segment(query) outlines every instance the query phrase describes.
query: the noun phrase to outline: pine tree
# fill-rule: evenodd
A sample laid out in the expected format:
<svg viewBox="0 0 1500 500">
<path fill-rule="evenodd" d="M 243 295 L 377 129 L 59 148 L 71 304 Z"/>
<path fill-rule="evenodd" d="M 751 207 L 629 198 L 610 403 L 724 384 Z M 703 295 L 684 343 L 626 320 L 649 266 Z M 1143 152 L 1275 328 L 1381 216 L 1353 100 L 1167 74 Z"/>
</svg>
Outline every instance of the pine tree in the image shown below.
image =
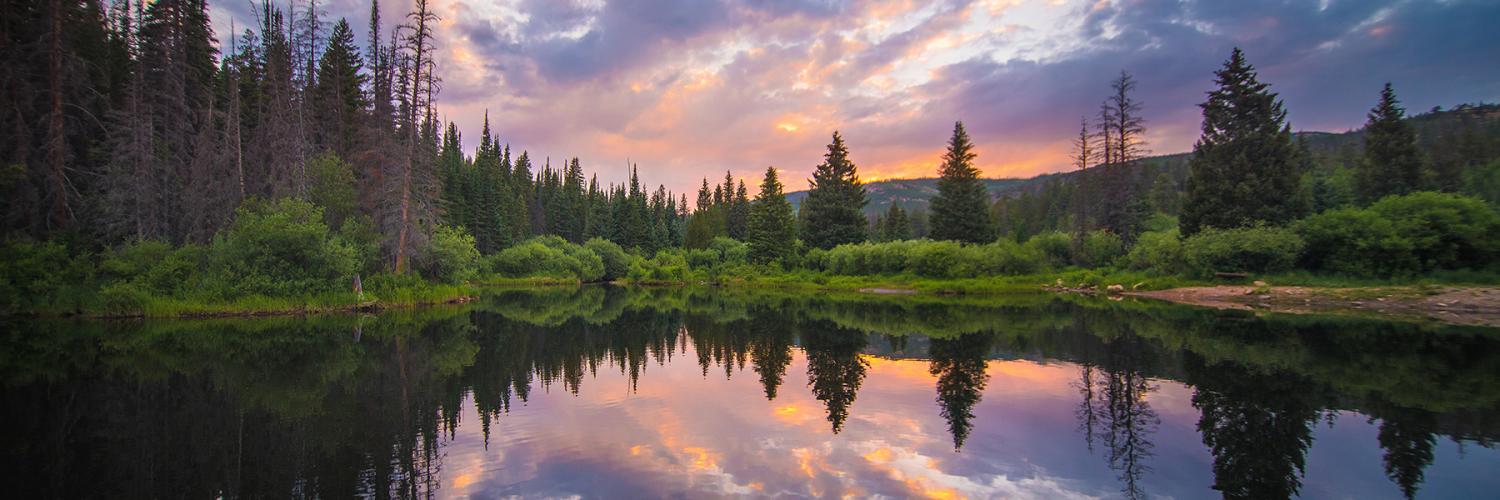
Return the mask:
<svg viewBox="0 0 1500 500">
<path fill-rule="evenodd" d="M 975 243 L 987 243 L 994 239 L 990 216 L 988 191 L 979 178 L 979 170 L 972 164 L 977 155 L 973 150 L 973 146 L 961 122 L 957 122 L 941 165 L 938 193 L 931 201 L 931 238 L 939 240 L 952 240 Z"/>
<path fill-rule="evenodd" d="M 906 212 L 901 208 L 899 204 L 893 203 L 884 216 L 884 231 L 883 238 L 887 241 L 898 241 L 912 239 L 912 232 L 910 223 Z"/>
<path fill-rule="evenodd" d="M 796 236 L 792 209 L 783 192 L 783 185 L 779 180 L 774 167 L 768 167 L 759 192 L 750 209 L 747 237 L 752 261 L 763 263 L 781 260 L 790 255 L 795 244 Z"/>
<path fill-rule="evenodd" d="M 1296 191 L 1300 180 L 1300 165 L 1282 103 L 1266 84 L 1258 81 L 1253 67 L 1247 63 L 1242 52 L 1237 47 L 1221 69 L 1215 72 L 1218 88 L 1210 92 L 1207 101 L 1199 106 L 1203 109 L 1202 135 L 1194 148 L 1181 224 L 1182 234 L 1192 235 L 1204 228 L 1234 228 L 1262 222 L 1276 224 L 1292 220 L 1300 214 L 1299 205 L 1291 194 Z"/>
<path fill-rule="evenodd" d="M 1141 137 L 1145 132 L 1144 119 L 1140 116 L 1142 104 L 1132 96 L 1137 83 L 1128 72 L 1122 71 L 1118 77 L 1110 83 L 1111 93 L 1104 102 L 1101 115 L 1106 159 L 1101 177 L 1102 181 L 1100 196 L 1091 197 L 1099 205 L 1093 214 L 1102 227 L 1131 241 L 1147 215 L 1145 200 L 1140 196 L 1133 175 L 1133 164 L 1145 154 L 1144 142 Z M 1042 217 L 1046 220 L 1058 220 L 1061 215 Z"/>
<path fill-rule="evenodd" d="M 314 109 L 313 116 L 313 138 L 316 149 L 333 149 L 341 158 L 352 158 L 358 146 L 358 127 L 367 104 L 363 89 L 367 79 L 362 72 L 362 56 L 355 44 L 351 28 L 345 19 L 340 19 L 334 26 L 327 47 L 318 63 L 317 77 L 312 96 Z"/>
<path fill-rule="evenodd" d="M 744 240 L 748 231 L 748 223 L 751 204 L 745 184 L 742 179 L 737 185 L 734 196 L 729 202 L 729 206 L 726 215 L 725 229 L 729 237 L 739 240 Z"/>
<path fill-rule="evenodd" d="M 1357 171 L 1356 183 L 1361 200 L 1369 204 L 1386 196 L 1404 194 L 1420 188 L 1423 167 L 1414 132 L 1405 121 L 1405 111 L 1401 106 L 1390 83 L 1386 83 L 1381 93 L 1379 103 L 1370 111 L 1365 129 L 1364 157 Z"/>
<path fill-rule="evenodd" d="M 848 150 L 839 132 L 835 131 L 825 154 L 825 160 L 815 168 L 810 184 L 810 189 L 802 205 L 806 207 L 805 227 L 803 234 L 804 241 L 811 247 L 830 249 L 841 244 L 860 242 L 865 239 L 866 221 L 861 211 L 867 203 L 865 190 L 858 176 L 856 166 L 848 157 Z"/>
</svg>

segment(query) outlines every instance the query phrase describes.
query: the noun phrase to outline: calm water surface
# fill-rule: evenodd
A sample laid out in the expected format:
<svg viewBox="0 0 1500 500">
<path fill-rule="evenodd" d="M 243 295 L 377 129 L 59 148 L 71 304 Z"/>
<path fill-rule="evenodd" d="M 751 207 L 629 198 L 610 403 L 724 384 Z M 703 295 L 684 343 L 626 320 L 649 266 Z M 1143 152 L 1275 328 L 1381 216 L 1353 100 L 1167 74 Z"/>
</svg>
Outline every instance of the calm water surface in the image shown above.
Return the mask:
<svg viewBox="0 0 1500 500">
<path fill-rule="evenodd" d="M 1 473 L 12 498 L 417 497 L 602 497 L 833 496 L 1057 498 L 1402 498 L 1493 498 L 1500 489 L 1500 331 L 1313 317 L 1260 317 L 1133 301 L 1112 302 L 1042 296 L 970 298 L 827 296 L 705 290 L 588 288 L 496 293 L 475 305 L 362 317 L 150 322 L 15 321 L 0 326 Z"/>
</svg>

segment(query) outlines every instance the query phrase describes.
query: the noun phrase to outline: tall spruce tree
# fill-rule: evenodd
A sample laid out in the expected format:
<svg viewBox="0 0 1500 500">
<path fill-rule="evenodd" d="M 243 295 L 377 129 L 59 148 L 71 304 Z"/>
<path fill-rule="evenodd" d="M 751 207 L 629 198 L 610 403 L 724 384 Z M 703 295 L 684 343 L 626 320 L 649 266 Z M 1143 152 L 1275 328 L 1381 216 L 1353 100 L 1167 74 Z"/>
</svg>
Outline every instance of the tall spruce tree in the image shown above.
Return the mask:
<svg viewBox="0 0 1500 500">
<path fill-rule="evenodd" d="M 1215 71 L 1218 88 L 1209 92 L 1207 101 L 1200 105 L 1203 110 L 1202 134 L 1194 149 L 1181 221 L 1182 234 L 1191 235 L 1205 228 L 1234 228 L 1263 222 L 1275 224 L 1288 221 L 1300 215 L 1300 205 L 1293 195 L 1299 184 L 1301 167 L 1282 103 L 1266 84 L 1258 81 L 1256 73 L 1237 47 L 1220 70 Z"/>
<path fill-rule="evenodd" d="M 1357 171 L 1356 184 L 1361 201 L 1369 203 L 1390 195 L 1405 194 L 1420 188 L 1423 167 L 1414 132 L 1405 121 L 1405 110 L 1400 104 L 1390 83 L 1386 83 L 1380 95 L 1379 103 L 1370 111 L 1365 129 L 1364 156 Z"/>
<path fill-rule="evenodd" d="M 768 167 L 758 194 L 750 209 L 748 231 L 748 243 L 752 260 L 761 263 L 782 260 L 792 253 L 796 238 L 794 215 L 790 204 L 785 197 L 782 184 L 779 180 L 774 167 Z"/>
<path fill-rule="evenodd" d="M 354 41 L 352 30 L 346 20 L 341 18 L 335 25 L 318 65 L 316 81 L 312 95 L 314 107 L 312 132 L 315 146 L 319 149 L 330 149 L 344 159 L 353 158 L 358 144 L 358 129 L 367 101 L 363 91 L 367 78 L 362 72 L 362 57 Z"/>
<path fill-rule="evenodd" d="M 977 155 L 961 121 L 957 122 L 946 152 L 943 157 L 938 184 L 938 193 L 931 201 L 931 238 L 939 240 L 952 240 L 975 243 L 986 243 L 994 239 L 989 207 L 989 198 L 987 190 L 979 178 L 979 170 L 972 164 Z"/>
<path fill-rule="evenodd" d="M 825 160 L 815 168 L 807 196 L 803 202 L 806 212 L 805 227 L 802 237 L 810 247 L 829 249 L 841 244 L 864 241 L 867 223 L 861 211 L 868 201 L 865 190 L 859 178 L 855 164 L 848 157 L 849 151 L 840 133 L 835 131 L 825 154 Z"/>
<path fill-rule="evenodd" d="M 734 195 L 730 200 L 728 209 L 725 216 L 726 220 L 725 225 L 726 231 L 729 237 L 742 241 L 746 236 L 748 228 L 749 213 L 751 204 L 745 183 L 741 180 L 737 185 Z"/>
</svg>

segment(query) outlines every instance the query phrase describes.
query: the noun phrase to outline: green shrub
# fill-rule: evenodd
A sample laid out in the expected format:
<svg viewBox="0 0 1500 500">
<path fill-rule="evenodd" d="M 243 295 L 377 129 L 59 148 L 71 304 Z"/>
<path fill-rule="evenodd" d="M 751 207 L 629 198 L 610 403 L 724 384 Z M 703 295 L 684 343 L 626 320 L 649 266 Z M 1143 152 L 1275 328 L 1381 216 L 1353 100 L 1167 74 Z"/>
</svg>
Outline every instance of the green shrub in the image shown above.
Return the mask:
<svg viewBox="0 0 1500 500">
<path fill-rule="evenodd" d="M 519 278 L 532 277 L 543 277 L 565 279 L 575 279 L 585 282 L 596 281 L 605 275 L 605 265 L 600 256 L 586 248 L 570 243 L 559 237 L 550 235 L 533 238 L 495 254 L 489 261 L 490 270 L 503 276 Z"/>
<path fill-rule="evenodd" d="M 210 255 L 210 272 L 216 274 L 214 282 L 225 296 L 235 296 L 255 294 L 276 297 L 304 296 L 343 288 L 355 272 L 358 264 L 356 250 L 338 238 L 332 237 L 323 219 L 322 210 L 311 203 L 293 198 L 286 198 L 268 203 L 251 201 L 237 211 L 237 217 L 232 226 L 215 238 Z"/>
<path fill-rule="evenodd" d="M 1035 235 L 1028 240 L 1025 245 L 1029 250 L 1040 256 L 1048 267 L 1055 269 L 1061 269 L 1073 263 L 1072 246 L 1072 236 L 1056 231 L 1049 231 Z"/>
<path fill-rule="evenodd" d="M 384 264 L 381 253 L 380 244 L 381 235 L 375 229 L 373 222 L 368 215 L 358 214 L 345 219 L 337 231 L 338 237 L 353 248 L 358 269 L 365 275 L 375 275 L 384 270 Z"/>
<path fill-rule="evenodd" d="M 629 270 L 631 258 L 618 244 L 605 239 L 596 237 L 585 242 L 584 247 L 599 257 L 603 266 L 602 280 L 611 281 L 625 277 Z"/>
<path fill-rule="evenodd" d="M 690 277 L 690 271 L 685 252 L 681 249 L 666 249 L 658 251 L 651 259 L 637 259 L 632 265 L 627 278 L 633 282 L 652 284 L 657 283 L 678 283 L 688 281 Z"/>
<path fill-rule="evenodd" d="M 189 244 L 175 249 L 165 242 L 150 240 L 142 240 L 122 246 L 105 255 L 99 265 L 100 278 L 106 282 L 129 282 L 148 293 L 161 296 L 172 296 L 182 289 L 195 287 L 200 272 L 206 264 L 208 252 L 205 247 Z"/>
<path fill-rule="evenodd" d="M 99 263 L 99 277 L 107 281 L 131 281 L 146 274 L 151 266 L 164 259 L 171 253 L 172 248 L 169 243 L 156 240 L 141 240 L 123 245 L 103 255 Z"/>
<path fill-rule="evenodd" d="M 1183 257 L 1192 272 L 1203 277 L 1216 272 L 1252 272 L 1261 273 L 1286 271 L 1294 266 L 1305 244 L 1301 237 L 1289 229 L 1269 226 L 1256 226 L 1234 229 L 1207 229 L 1183 241 L 1182 245 Z"/>
<path fill-rule="evenodd" d="M 726 266 L 735 266 L 744 265 L 749 263 L 749 245 L 734 239 L 725 237 L 717 237 L 710 241 L 708 248 L 718 253 L 720 262 Z"/>
<path fill-rule="evenodd" d="M 309 158 L 305 165 L 305 169 L 309 184 L 307 190 L 309 201 L 323 209 L 324 219 L 330 227 L 341 228 L 344 221 L 354 216 L 358 209 L 358 197 L 353 166 L 330 150 Z"/>
<path fill-rule="evenodd" d="M 1440 269 L 1480 268 L 1490 264 L 1500 252 L 1500 217 L 1480 199 L 1453 194 L 1432 192 L 1418 192 L 1406 195 L 1386 197 L 1371 206 L 1370 210 L 1391 221 L 1397 234 L 1411 242 L 1412 254 L 1423 272 Z"/>
<path fill-rule="evenodd" d="M 977 252 L 981 260 L 979 270 L 981 274 L 990 275 L 1019 275 L 1037 272 L 1043 266 L 1043 258 L 1041 254 L 1034 250 L 1008 239 L 1002 239 L 996 242 L 976 247 Z"/>
<path fill-rule="evenodd" d="M 1105 230 L 1095 230 L 1085 235 L 1081 243 L 1077 257 L 1078 263 L 1086 267 L 1104 267 L 1113 265 L 1115 261 L 1125 255 L 1125 245 L 1120 236 Z"/>
<path fill-rule="evenodd" d="M 105 314 L 125 316 L 142 314 L 147 303 L 150 299 L 150 294 L 134 283 L 128 282 L 115 282 L 104 286 L 99 293 L 100 308 Z"/>
<path fill-rule="evenodd" d="M 17 312 L 39 309 L 78 309 L 92 292 L 94 267 L 88 254 L 71 255 L 64 245 L 54 242 L 38 242 L 27 239 L 7 241 L 0 249 L 0 309 Z"/>
<path fill-rule="evenodd" d="M 473 236 L 469 235 L 465 229 L 451 226 L 441 226 L 434 231 L 426 255 L 426 267 L 433 278 L 445 283 L 458 284 L 474 279 L 478 273 L 480 256 Z"/>
<path fill-rule="evenodd" d="M 1176 228 L 1170 230 L 1142 233 L 1123 261 L 1128 268 L 1136 270 L 1148 270 L 1163 274 L 1175 275 L 1186 271 L 1180 234 Z"/>
<path fill-rule="evenodd" d="M 685 255 L 686 261 L 690 268 L 697 270 L 711 271 L 717 269 L 720 263 L 720 253 L 707 249 L 688 249 Z"/>
<path fill-rule="evenodd" d="M 1418 271 L 1420 266 L 1412 251 L 1412 241 L 1402 236 L 1390 220 L 1368 209 L 1345 208 L 1313 215 L 1294 224 L 1293 228 L 1307 243 L 1301 259 L 1303 268 L 1364 277 L 1406 275 Z"/>
<path fill-rule="evenodd" d="M 828 259 L 831 251 L 818 248 L 812 248 L 803 256 L 803 268 L 814 271 L 824 271 L 828 269 Z"/>
<path fill-rule="evenodd" d="M 909 257 L 908 269 L 919 276 L 942 279 L 974 276 L 978 270 L 977 261 L 979 261 L 976 250 L 953 241 L 927 241 L 916 247 Z"/>
<path fill-rule="evenodd" d="M 1387 277 L 1428 273 L 1442 269 L 1476 269 L 1492 265 L 1500 255 L 1500 244 L 1493 235 L 1500 234 L 1500 218 L 1480 199 L 1428 191 L 1384 198 L 1366 209 L 1348 208 L 1328 211 L 1299 221 L 1293 227 L 1308 243 L 1301 262 L 1305 268 L 1363 277 Z"/>
</svg>

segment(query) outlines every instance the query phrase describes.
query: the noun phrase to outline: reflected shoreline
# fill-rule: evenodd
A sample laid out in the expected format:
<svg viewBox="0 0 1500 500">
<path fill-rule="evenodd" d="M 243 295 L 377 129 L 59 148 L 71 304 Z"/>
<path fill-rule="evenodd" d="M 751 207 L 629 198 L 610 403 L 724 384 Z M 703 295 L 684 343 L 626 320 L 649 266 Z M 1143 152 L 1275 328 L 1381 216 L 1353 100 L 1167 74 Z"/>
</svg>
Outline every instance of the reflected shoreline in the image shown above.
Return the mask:
<svg viewBox="0 0 1500 500">
<path fill-rule="evenodd" d="M 1093 455 L 1071 481 L 1084 493 L 1136 498 L 1179 487 L 1205 496 L 1196 486 L 1162 483 L 1161 470 L 1203 467 L 1203 485 L 1227 497 L 1282 498 L 1326 486 L 1306 467 L 1309 450 L 1337 411 L 1363 415 L 1374 428 L 1384 495 L 1414 496 L 1433 486 L 1425 482 L 1447 442 L 1467 444 L 1467 460 L 1494 461 L 1500 402 L 1500 339 L 1494 331 L 1345 319 L 1257 317 L 1166 305 L 1039 296 L 969 299 L 864 298 L 726 290 L 585 288 L 501 291 L 467 306 L 363 316 L 155 322 L 30 321 L 8 325 L 4 364 L 6 471 L 27 496 L 92 497 L 111 490 L 124 497 L 197 496 L 338 496 L 415 497 L 442 494 L 447 462 L 466 456 L 468 435 L 484 453 L 503 452 L 557 430 L 544 417 L 620 411 L 620 401 L 596 408 L 584 386 L 618 380 L 630 395 L 652 394 L 660 413 L 718 400 L 726 407 L 766 406 L 773 421 L 737 416 L 707 420 L 729 427 L 710 429 L 700 439 L 789 434 L 812 443 L 923 443 L 920 447 L 854 455 L 862 466 L 902 464 L 901 453 L 924 453 L 932 463 L 969 470 L 958 493 L 981 494 L 1003 464 L 1044 462 L 1043 456 L 995 447 L 1033 434 L 1066 444 L 1071 461 Z M 743 457 L 737 466 L 717 465 L 720 474 L 753 476 L 771 463 Z M 922 432 L 899 439 L 876 421 L 906 418 Z M 521 442 L 506 429 L 522 413 L 542 419 Z M 778 485 L 794 489 L 839 483 L 831 472 Z M 588 454 L 586 446 L 567 458 L 604 467 L 629 467 Z M 1047 428 L 1017 420 L 1015 411 L 1047 412 Z M 715 464 L 738 462 L 721 447 L 699 447 Z M 533 483 L 513 483 L 498 492 L 547 495 Z M 824 424 L 805 428 L 801 404 L 814 405 Z M 1047 393 L 1062 405 L 1016 406 Z M 570 439 L 604 439 L 608 423 Z M 704 394 L 672 393 L 681 384 L 704 384 Z M 1024 379 L 1012 371 L 1044 369 L 1043 379 Z M 643 494 L 684 493 L 668 483 Z M 844 460 L 835 449 L 807 459 Z M 1161 399 L 1164 386 L 1191 398 Z M 81 483 L 67 478 L 86 472 L 101 480 Z M 1176 464 L 1185 456 L 1201 457 L 1201 465 Z M 877 488 L 884 482 L 865 478 L 856 485 Z M 649 370 L 666 379 L 642 380 Z M 531 453 L 560 453 L 543 445 Z M 1195 429 L 1191 439 L 1172 429 Z"/>
</svg>

